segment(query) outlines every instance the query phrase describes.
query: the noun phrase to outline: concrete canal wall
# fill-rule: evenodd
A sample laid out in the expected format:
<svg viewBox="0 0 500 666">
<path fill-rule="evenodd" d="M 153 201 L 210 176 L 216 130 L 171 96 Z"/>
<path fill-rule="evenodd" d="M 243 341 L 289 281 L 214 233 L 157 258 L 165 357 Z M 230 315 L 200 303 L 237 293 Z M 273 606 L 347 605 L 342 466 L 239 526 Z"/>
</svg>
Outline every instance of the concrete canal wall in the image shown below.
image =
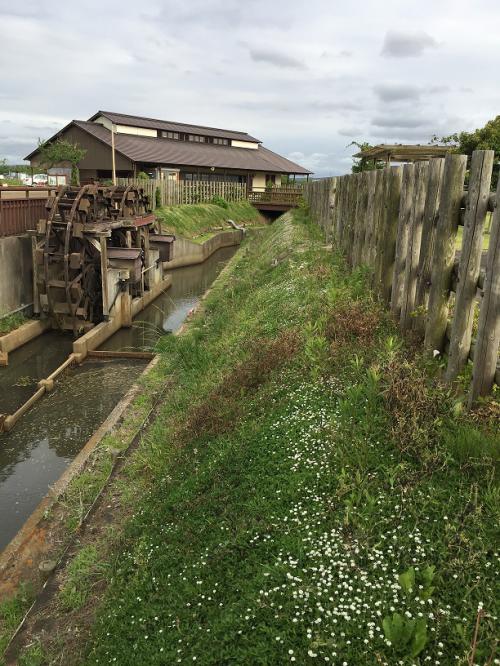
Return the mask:
<svg viewBox="0 0 500 666">
<path fill-rule="evenodd" d="M 33 299 L 32 274 L 31 238 L 25 235 L 0 238 L 0 315 L 9 313 L 24 306 L 31 306 Z"/>
<path fill-rule="evenodd" d="M 215 252 L 221 248 L 228 247 L 240 244 L 243 237 L 243 230 L 230 230 L 219 233 L 200 244 L 181 237 L 177 237 L 174 244 L 174 257 L 172 261 L 164 262 L 163 266 L 166 270 L 197 264 L 203 262 Z"/>
</svg>

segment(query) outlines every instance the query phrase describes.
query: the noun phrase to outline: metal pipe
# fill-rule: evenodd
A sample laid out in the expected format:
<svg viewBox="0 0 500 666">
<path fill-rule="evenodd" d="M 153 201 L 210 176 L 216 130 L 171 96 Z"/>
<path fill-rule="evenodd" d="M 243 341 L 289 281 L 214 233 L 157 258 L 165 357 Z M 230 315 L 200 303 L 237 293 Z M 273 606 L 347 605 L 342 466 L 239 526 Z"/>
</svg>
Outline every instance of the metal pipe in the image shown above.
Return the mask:
<svg viewBox="0 0 500 666">
<path fill-rule="evenodd" d="M 112 179 L 113 185 L 117 185 L 116 174 L 115 150 L 115 127 L 113 123 L 112 122 L 111 129 L 111 136 L 112 158 Z"/>
</svg>

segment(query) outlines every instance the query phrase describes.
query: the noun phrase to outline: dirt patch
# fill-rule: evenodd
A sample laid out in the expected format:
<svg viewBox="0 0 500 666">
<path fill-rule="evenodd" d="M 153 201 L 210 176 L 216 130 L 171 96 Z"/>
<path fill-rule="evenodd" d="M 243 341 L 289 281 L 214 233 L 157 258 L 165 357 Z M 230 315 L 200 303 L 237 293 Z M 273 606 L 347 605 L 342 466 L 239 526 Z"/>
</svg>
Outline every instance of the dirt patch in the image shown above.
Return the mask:
<svg viewBox="0 0 500 666">
<path fill-rule="evenodd" d="M 260 386 L 267 381 L 272 372 L 283 366 L 295 355 L 300 343 L 300 337 L 297 330 L 286 330 L 273 340 L 259 339 L 251 343 L 250 355 L 244 362 L 240 363 L 229 373 L 224 378 L 202 403 L 195 405 L 189 413 L 185 422 L 177 434 L 178 442 L 184 442 L 202 435 L 219 435 L 233 429 L 241 410 L 241 395 L 255 393 Z"/>
<path fill-rule="evenodd" d="M 330 343 L 332 353 L 345 345 L 353 343 L 362 348 L 372 343 L 380 324 L 380 315 L 373 303 L 359 301 L 355 301 L 336 306 L 334 312 L 328 317 L 326 328 L 326 336 Z"/>
<path fill-rule="evenodd" d="M 385 387 L 383 394 L 391 419 L 393 440 L 402 452 L 415 456 L 423 461 L 431 454 L 429 447 L 434 440 L 435 430 L 433 426 L 442 410 L 442 395 L 438 398 L 431 389 L 428 376 L 417 368 L 414 363 L 396 355 L 388 364 L 384 371 Z"/>
</svg>

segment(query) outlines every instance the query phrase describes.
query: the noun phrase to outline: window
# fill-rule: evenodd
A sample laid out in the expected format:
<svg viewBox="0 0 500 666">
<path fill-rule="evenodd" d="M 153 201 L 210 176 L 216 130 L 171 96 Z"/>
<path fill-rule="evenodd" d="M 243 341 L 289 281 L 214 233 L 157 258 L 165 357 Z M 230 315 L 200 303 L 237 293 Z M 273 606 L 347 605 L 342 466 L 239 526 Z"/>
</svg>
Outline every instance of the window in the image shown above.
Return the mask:
<svg viewBox="0 0 500 666">
<path fill-rule="evenodd" d="M 213 139 L 213 144 L 220 145 L 229 145 L 229 140 L 225 138 L 221 138 L 215 137 Z"/>
<path fill-rule="evenodd" d="M 229 174 L 205 173 L 201 173 L 183 172 L 181 175 L 181 180 L 192 182 L 210 182 L 233 183 L 246 183 L 247 179 L 246 175 Z"/>
<path fill-rule="evenodd" d="M 188 135 L 188 140 L 192 142 L 205 142 L 205 137 L 203 136 L 191 134 Z"/>
<path fill-rule="evenodd" d="M 178 132 L 166 131 L 161 131 L 161 137 L 170 139 L 179 140 L 180 136 Z"/>
</svg>

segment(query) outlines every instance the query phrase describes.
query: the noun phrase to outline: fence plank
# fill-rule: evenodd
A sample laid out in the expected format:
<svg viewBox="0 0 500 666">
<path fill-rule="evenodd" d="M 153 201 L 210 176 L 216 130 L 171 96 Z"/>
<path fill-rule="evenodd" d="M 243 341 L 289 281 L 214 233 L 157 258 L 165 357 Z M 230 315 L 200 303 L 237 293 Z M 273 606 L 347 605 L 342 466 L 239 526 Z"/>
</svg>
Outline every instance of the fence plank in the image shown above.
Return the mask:
<svg viewBox="0 0 500 666">
<path fill-rule="evenodd" d="M 375 276 L 377 261 L 378 250 L 383 226 L 383 213 L 385 210 L 384 203 L 386 176 L 386 169 L 377 171 L 374 205 L 374 239 L 371 253 L 372 255 L 370 263 L 373 268 L 373 276 L 372 283 L 375 287 Z"/>
<path fill-rule="evenodd" d="M 358 221 L 357 236 L 355 246 L 355 259 L 356 265 L 361 265 L 363 262 L 363 252 L 367 230 L 367 210 L 368 200 L 369 182 L 368 178 L 369 172 L 362 172 L 360 182 L 361 194 L 360 207 L 357 212 Z"/>
<path fill-rule="evenodd" d="M 431 280 L 431 271 L 439 206 L 444 166 L 444 158 L 435 158 L 430 160 L 426 200 L 422 225 L 422 235 L 419 262 L 417 273 L 417 281 L 415 303 L 416 315 L 413 322 L 414 331 L 423 338 L 425 330 L 425 315 L 428 303 L 428 296 Z"/>
<path fill-rule="evenodd" d="M 429 170 L 427 162 L 418 162 L 415 166 L 415 176 L 414 199 L 408 238 L 408 245 L 402 301 L 401 305 L 400 326 L 403 332 L 408 331 L 412 326 L 412 317 L 415 307 L 417 275 L 421 244 L 423 219 L 428 181 L 428 172 Z"/>
<path fill-rule="evenodd" d="M 377 172 L 374 170 L 366 172 L 367 182 L 366 218 L 366 230 L 362 252 L 362 262 L 367 265 L 371 266 L 372 264 L 371 248 L 374 241 L 374 208 L 375 198 L 376 180 Z"/>
<path fill-rule="evenodd" d="M 354 224 L 353 251 L 353 266 L 358 266 L 361 262 L 362 243 L 364 239 L 363 231 L 365 222 L 365 210 L 366 200 L 365 196 L 366 188 L 366 184 L 365 173 L 359 173 L 358 179 L 355 216 Z"/>
<path fill-rule="evenodd" d="M 398 226 L 395 255 L 395 260 L 391 293 L 391 312 L 395 319 L 399 319 L 401 310 L 405 271 L 407 258 L 408 240 L 408 233 L 410 225 L 413 199 L 415 176 L 415 168 L 413 164 L 405 164 L 403 170 L 401 196 L 401 201 L 398 220 Z"/>
<path fill-rule="evenodd" d="M 382 216 L 383 223 L 380 230 L 377 256 L 375 268 L 375 284 L 378 292 L 384 302 L 389 303 L 391 293 L 397 231 L 402 179 L 402 166 L 386 168 L 385 204 Z"/>
<path fill-rule="evenodd" d="M 339 248 L 344 249 L 345 238 L 346 232 L 346 214 L 348 202 L 349 182 L 349 176 L 342 176 L 341 197 L 339 211 Z"/>
<path fill-rule="evenodd" d="M 483 297 L 479 314 L 478 331 L 474 355 L 472 382 L 468 399 L 468 403 L 471 407 L 478 397 L 483 396 L 490 392 L 493 385 L 497 365 L 500 340 L 500 179 L 496 191 L 496 204 L 491 223 L 490 242 L 487 256 L 485 280 L 483 287 Z"/>
<path fill-rule="evenodd" d="M 469 189 L 466 206 L 462 247 L 459 265 L 454 314 L 452 326 L 446 378 L 449 382 L 459 374 L 466 364 L 469 354 L 471 342 L 477 284 L 481 267 L 483 231 L 487 210 L 494 156 L 494 150 L 478 151 L 473 152 L 469 182 Z"/>
<path fill-rule="evenodd" d="M 434 350 L 443 351 L 448 320 L 448 311 L 449 291 L 455 253 L 456 232 L 458 227 L 465 172 L 467 160 L 466 156 L 453 154 L 448 154 L 445 158 L 443 181 L 436 232 L 429 296 L 428 314 L 426 323 L 424 345 L 427 353 L 432 354 Z"/>
</svg>

